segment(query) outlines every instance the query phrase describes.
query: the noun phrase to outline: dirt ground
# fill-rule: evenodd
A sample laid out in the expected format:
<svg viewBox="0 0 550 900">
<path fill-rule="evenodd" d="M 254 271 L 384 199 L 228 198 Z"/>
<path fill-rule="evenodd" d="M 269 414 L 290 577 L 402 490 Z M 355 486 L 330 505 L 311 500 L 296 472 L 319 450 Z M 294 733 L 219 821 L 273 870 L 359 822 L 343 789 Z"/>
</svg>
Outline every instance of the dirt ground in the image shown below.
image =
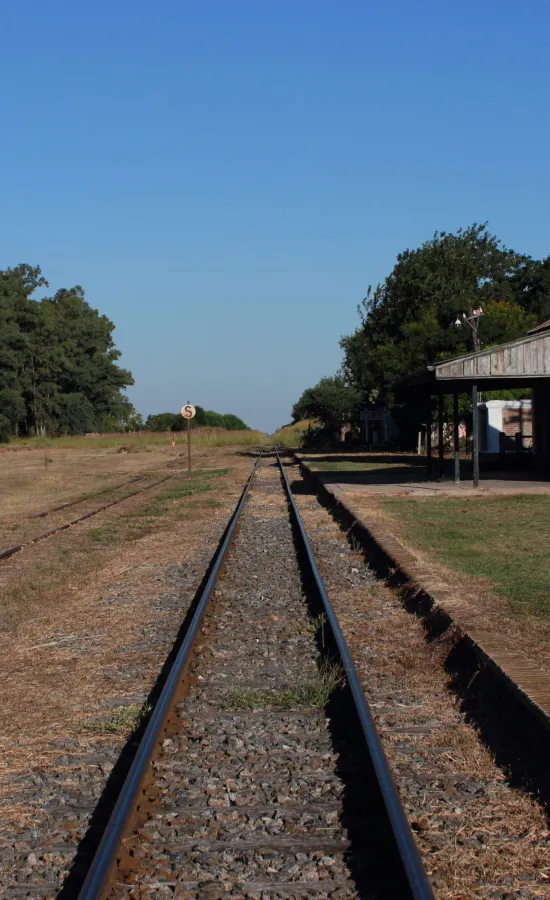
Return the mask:
<svg viewBox="0 0 550 900">
<path fill-rule="evenodd" d="M 39 449 L 0 447 L 0 494 L 2 501 L 0 512 L 0 523 L 18 521 L 23 517 L 109 487 L 146 472 L 154 472 L 165 469 L 168 462 L 176 457 L 180 450 L 172 451 L 168 440 L 165 448 L 154 447 L 123 452 L 124 441 L 121 435 L 120 446 L 102 450 L 53 448 Z M 198 462 L 202 458 L 199 451 Z"/>
</svg>

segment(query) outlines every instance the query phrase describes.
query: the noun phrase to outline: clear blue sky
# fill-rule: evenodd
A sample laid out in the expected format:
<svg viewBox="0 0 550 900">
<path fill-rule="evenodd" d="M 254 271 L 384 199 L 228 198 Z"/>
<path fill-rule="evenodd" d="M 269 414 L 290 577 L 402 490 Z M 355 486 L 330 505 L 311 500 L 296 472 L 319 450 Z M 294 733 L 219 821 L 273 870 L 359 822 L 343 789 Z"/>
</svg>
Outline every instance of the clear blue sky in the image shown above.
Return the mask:
<svg viewBox="0 0 550 900">
<path fill-rule="evenodd" d="M 23 262 L 40 265 L 53 290 L 81 283 L 91 304 L 116 322 L 116 342 L 137 383 L 128 393 L 140 412 L 175 410 L 186 400 L 244 417 L 250 425 L 269 431 L 288 420 L 290 407 L 301 391 L 340 366 L 339 337 L 357 326 L 356 306 L 368 285 L 386 277 L 399 250 L 417 245 L 435 232 L 489 219 L 490 228 L 510 246 L 534 256 L 550 255 L 549 55 L 550 5 L 546 0 L 464 0 L 330 0 L 6 0 L 1 4 L 0 103 L 0 268 Z"/>
</svg>

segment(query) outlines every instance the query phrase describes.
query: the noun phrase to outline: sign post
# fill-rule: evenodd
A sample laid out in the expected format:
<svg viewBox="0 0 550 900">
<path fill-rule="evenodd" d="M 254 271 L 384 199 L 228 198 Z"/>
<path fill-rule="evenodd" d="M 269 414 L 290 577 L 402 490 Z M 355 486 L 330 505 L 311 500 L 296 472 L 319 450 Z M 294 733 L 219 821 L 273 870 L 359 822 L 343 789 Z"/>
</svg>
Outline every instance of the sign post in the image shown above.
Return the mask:
<svg viewBox="0 0 550 900">
<path fill-rule="evenodd" d="M 191 474 L 191 432 L 190 425 L 191 419 L 195 416 L 196 412 L 195 407 L 188 402 L 181 410 L 181 414 L 187 422 L 187 439 L 188 461 L 188 473 Z"/>
</svg>

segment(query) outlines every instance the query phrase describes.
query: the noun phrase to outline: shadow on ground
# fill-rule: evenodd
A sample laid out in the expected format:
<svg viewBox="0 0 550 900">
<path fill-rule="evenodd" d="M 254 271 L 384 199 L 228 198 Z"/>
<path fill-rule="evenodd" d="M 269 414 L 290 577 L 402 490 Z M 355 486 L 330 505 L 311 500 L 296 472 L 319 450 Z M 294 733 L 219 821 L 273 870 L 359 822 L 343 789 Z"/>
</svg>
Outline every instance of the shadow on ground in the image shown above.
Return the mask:
<svg viewBox="0 0 550 900">
<path fill-rule="evenodd" d="M 454 482 L 454 459 L 445 459 L 441 477 L 439 461 L 435 455 L 432 459 L 432 473 L 428 473 L 426 457 L 409 454 L 362 453 L 352 454 L 317 452 L 304 452 L 304 461 L 314 469 L 318 463 L 322 467 L 315 471 L 325 484 L 374 485 L 406 485 L 412 483 L 429 483 L 445 481 Z M 480 473 L 481 481 L 550 481 L 550 475 L 542 473 L 535 468 L 534 461 L 525 455 L 515 459 L 511 456 L 503 460 L 492 458 L 480 460 Z M 473 468 L 471 459 L 460 459 L 461 480 L 467 482 L 473 479 Z M 350 470 L 337 468 L 341 463 L 375 466 L 376 468 Z"/>
</svg>

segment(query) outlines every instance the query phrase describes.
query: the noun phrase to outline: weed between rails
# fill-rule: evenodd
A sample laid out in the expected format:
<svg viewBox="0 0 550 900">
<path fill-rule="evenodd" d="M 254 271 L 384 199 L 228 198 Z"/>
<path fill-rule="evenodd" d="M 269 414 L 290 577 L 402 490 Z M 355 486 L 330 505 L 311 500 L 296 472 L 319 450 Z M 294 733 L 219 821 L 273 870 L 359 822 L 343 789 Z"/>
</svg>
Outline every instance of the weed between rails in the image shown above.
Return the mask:
<svg viewBox="0 0 550 900">
<path fill-rule="evenodd" d="M 344 673 L 340 666 L 334 665 L 323 665 L 313 678 L 297 682 L 291 687 L 280 691 L 258 690 L 251 688 L 240 688 L 228 693 L 222 702 L 222 707 L 226 709 L 270 709 L 280 711 L 310 709 L 321 709 L 326 706 L 333 692 L 344 685 Z"/>
<path fill-rule="evenodd" d="M 297 623 L 292 631 L 292 635 L 300 637 L 303 636 L 315 636 L 320 629 L 324 629 L 325 622 L 327 621 L 327 617 L 325 613 L 322 613 L 317 616 Z"/>
</svg>

